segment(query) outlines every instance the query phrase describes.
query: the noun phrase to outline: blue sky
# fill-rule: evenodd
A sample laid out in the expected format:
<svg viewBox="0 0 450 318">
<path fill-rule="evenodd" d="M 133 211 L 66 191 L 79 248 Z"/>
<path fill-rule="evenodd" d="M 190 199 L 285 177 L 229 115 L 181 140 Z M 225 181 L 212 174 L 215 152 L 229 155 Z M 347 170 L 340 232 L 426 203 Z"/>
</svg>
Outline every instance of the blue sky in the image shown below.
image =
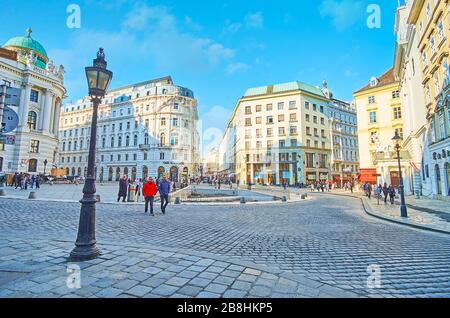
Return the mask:
<svg viewBox="0 0 450 318">
<path fill-rule="evenodd" d="M 110 69 L 115 73 L 111 87 L 115 87 L 172 74 L 175 83 L 189 88 L 194 91 L 199 102 L 199 114 L 205 122 L 204 127 L 215 127 L 223 129 L 237 100 L 248 87 L 298 80 L 317 86 L 326 78 L 337 99 L 350 100 L 353 91 L 365 85 L 371 76 L 378 76 L 392 66 L 395 39 L 393 30 L 397 0 L 376 1 L 356 0 L 286 0 L 282 1 L 262 0 L 245 1 L 241 0 L 217 1 L 192 0 L 188 1 L 174 0 L 163 1 L 105 0 L 16 0 L 3 7 L 0 13 L 0 20 L 9 22 L 1 30 L 0 42 L 5 42 L 11 37 L 24 34 L 27 27 L 33 28 L 33 37 L 43 44 L 52 60 L 66 66 L 66 84 L 68 91 L 68 101 L 74 101 L 87 93 L 83 67 L 91 63 L 99 46 L 104 46 Z M 65 11 L 71 2 L 81 7 L 81 29 L 69 29 L 65 23 L 69 14 Z M 367 6 L 372 3 L 379 4 L 381 11 L 381 29 L 371 29 L 367 27 Z"/>
</svg>

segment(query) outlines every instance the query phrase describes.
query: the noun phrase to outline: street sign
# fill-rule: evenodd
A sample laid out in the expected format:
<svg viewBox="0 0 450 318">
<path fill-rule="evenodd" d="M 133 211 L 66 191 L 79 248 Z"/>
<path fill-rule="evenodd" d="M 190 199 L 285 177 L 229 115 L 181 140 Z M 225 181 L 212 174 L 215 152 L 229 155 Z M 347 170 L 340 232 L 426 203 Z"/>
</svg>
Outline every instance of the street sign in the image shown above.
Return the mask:
<svg viewBox="0 0 450 318">
<path fill-rule="evenodd" d="M 5 102 L 6 106 L 12 106 L 19 107 L 20 103 L 21 91 L 21 89 L 7 86 L 6 89 L 6 95 Z M 4 85 L 0 86 L 0 94 L 2 93 L 4 89 Z"/>
<path fill-rule="evenodd" d="M 8 145 L 15 145 L 16 137 L 17 136 L 11 135 L 3 135 L 5 136 L 0 136 L 0 143 L 2 143 Z"/>
<path fill-rule="evenodd" d="M 2 133 L 8 133 L 14 131 L 18 126 L 19 118 L 16 112 L 10 108 L 9 107 L 5 107 L 4 109 L 2 125 L 1 130 Z"/>
</svg>

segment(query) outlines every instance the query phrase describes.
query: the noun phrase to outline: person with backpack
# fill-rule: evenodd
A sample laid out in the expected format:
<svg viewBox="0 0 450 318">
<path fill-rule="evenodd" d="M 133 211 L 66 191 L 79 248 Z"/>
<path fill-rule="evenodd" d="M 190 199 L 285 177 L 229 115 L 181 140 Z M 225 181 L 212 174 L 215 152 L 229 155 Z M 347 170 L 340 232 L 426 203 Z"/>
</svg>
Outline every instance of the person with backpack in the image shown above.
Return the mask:
<svg viewBox="0 0 450 318">
<path fill-rule="evenodd" d="M 161 205 L 161 210 L 164 215 L 166 212 L 167 205 L 169 204 L 169 195 L 171 188 L 171 183 L 167 180 L 168 179 L 164 176 L 158 187 L 159 193 L 160 193 Z"/>
<path fill-rule="evenodd" d="M 393 205 L 395 202 L 395 198 L 396 194 L 395 189 L 392 184 L 391 186 L 390 184 L 389 189 L 389 193 L 391 205 Z"/>
<path fill-rule="evenodd" d="M 158 188 L 156 184 L 153 179 L 154 178 L 149 178 L 148 180 L 143 187 L 142 192 L 145 199 L 145 214 L 146 212 L 147 214 L 149 205 L 150 205 L 150 215 L 154 217 L 153 205 L 154 207 L 154 201 L 155 197 L 158 192 Z"/>
</svg>

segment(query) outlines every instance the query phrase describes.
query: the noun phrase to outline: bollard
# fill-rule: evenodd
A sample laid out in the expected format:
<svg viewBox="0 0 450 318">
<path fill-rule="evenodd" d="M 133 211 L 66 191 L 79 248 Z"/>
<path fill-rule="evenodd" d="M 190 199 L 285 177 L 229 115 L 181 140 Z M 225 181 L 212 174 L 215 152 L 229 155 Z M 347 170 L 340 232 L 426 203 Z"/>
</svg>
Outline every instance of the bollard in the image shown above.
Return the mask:
<svg viewBox="0 0 450 318">
<path fill-rule="evenodd" d="M 241 197 L 240 199 L 240 203 L 242 204 L 246 204 L 246 202 L 245 197 Z"/>
<path fill-rule="evenodd" d="M 97 203 L 101 202 L 101 196 L 99 195 L 95 195 L 95 200 L 96 198 Z"/>
<path fill-rule="evenodd" d="M 287 202 L 287 200 L 286 196 L 283 196 L 282 198 L 282 202 Z"/>
<path fill-rule="evenodd" d="M 307 198 L 307 195 L 303 194 L 302 196 L 301 194 L 301 199 L 304 200 Z"/>
<path fill-rule="evenodd" d="M 0 196 L 6 196 L 6 193 L 4 189 L 2 188 L 0 188 Z"/>
<path fill-rule="evenodd" d="M 37 198 L 36 192 L 30 192 L 29 197 L 30 200 L 33 200 Z"/>
<path fill-rule="evenodd" d="M 175 204 L 177 205 L 181 204 L 181 200 L 180 197 L 176 197 L 175 200 Z"/>
</svg>

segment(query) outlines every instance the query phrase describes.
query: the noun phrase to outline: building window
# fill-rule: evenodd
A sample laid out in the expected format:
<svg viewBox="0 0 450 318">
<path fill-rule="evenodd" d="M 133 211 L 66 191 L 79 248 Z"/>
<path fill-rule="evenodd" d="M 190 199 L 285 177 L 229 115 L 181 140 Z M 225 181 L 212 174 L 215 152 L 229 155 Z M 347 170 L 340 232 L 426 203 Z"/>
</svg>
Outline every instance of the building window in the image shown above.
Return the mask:
<svg viewBox="0 0 450 318">
<path fill-rule="evenodd" d="M 267 104 L 266 107 L 266 111 L 272 111 L 273 109 L 273 104 Z"/>
<path fill-rule="evenodd" d="M 283 114 L 282 115 L 278 115 L 278 122 L 284 122 L 285 118 Z"/>
<path fill-rule="evenodd" d="M 252 114 L 251 107 L 252 106 L 246 106 L 245 109 L 245 114 L 248 115 Z"/>
<path fill-rule="evenodd" d="M 136 135 L 134 135 L 134 145 L 135 147 L 138 146 L 138 136 Z"/>
<path fill-rule="evenodd" d="M 30 149 L 30 153 L 39 153 L 39 142 L 40 144 L 39 140 L 31 140 Z"/>
<path fill-rule="evenodd" d="M 279 136 L 285 136 L 285 128 L 283 127 L 279 127 L 278 132 Z"/>
<path fill-rule="evenodd" d="M 251 119 L 252 118 L 246 118 L 245 121 L 245 126 L 248 126 L 246 127 L 252 126 Z"/>
<path fill-rule="evenodd" d="M 402 140 L 403 138 L 403 128 L 396 128 L 395 131 L 396 136 L 398 133 L 398 137 L 399 135 Z"/>
<path fill-rule="evenodd" d="M 36 128 L 37 120 L 37 116 L 36 112 L 32 111 L 31 110 L 28 114 L 27 127 L 32 130 L 35 130 Z"/>
<path fill-rule="evenodd" d="M 39 92 L 35 90 L 31 90 L 30 99 L 31 103 L 32 102 L 38 103 L 39 96 Z"/>
<path fill-rule="evenodd" d="M 129 147 L 130 145 L 130 137 L 128 136 L 126 136 L 126 147 Z"/>
<path fill-rule="evenodd" d="M 278 110 L 283 110 L 284 108 L 284 102 L 280 102 L 279 104 L 278 102 Z"/>
<path fill-rule="evenodd" d="M 377 119 L 376 112 L 370 112 L 370 122 L 371 124 L 376 123 L 377 123 Z"/>
<path fill-rule="evenodd" d="M 395 120 L 397 119 L 401 119 L 402 117 L 401 107 L 395 107 L 393 110 L 394 114 L 394 118 Z"/>
<path fill-rule="evenodd" d="M 306 114 L 306 122 L 310 122 L 310 115 L 308 114 Z"/>
<path fill-rule="evenodd" d="M 439 139 L 442 140 L 446 138 L 446 132 L 445 125 L 444 112 L 440 112 L 439 115 L 438 122 L 439 120 Z"/>
<path fill-rule="evenodd" d="M 161 126 L 165 126 L 166 124 L 166 118 L 161 118 Z"/>
<path fill-rule="evenodd" d="M 38 163 L 37 159 L 30 159 L 29 162 L 29 167 L 28 172 L 32 173 L 36 173 L 37 171 L 37 161 Z"/>
<path fill-rule="evenodd" d="M 273 124 L 274 123 L 273 118 L 273 116 L 268 116 L 267 119 L 267 124 Z"/>
<path fill-rule="evenodd" d="M 179 104 L 178 103 L 174 103 L 173 108 L 174 110 L 178 110 L 179 108 Z"/>
<path fill-rule="evenodd" d="M 165 155 L 162 151 L 160 154 L 160 160 L 164 160 L 165 159 Z"/>
<path fill-rule="evenodd" d="M 369 96 L 368 98 L 369 104 L 374 104 L 375 102 L 375 96 Z"/>
<path fill-rule="evenodd" d="M 294 114 L 290 114 L 290 122 L 297 122 L 297 114 L 293 113 Z"/>
<path fill-rule="evenodd" d="M 262 117 L 257 117 L 256 120 L 256 124 L 258 124 L 258 125 L 262 123 Z"/>
<path fill-rule="evenodd" d="M 310 106 L 308 105 L 310 105 L 308 101 L 305 101 L 305 109 L 308 110 L 310 109 Z"/>
<path fill-rule="evenodd" d="M 267 137 L 273 137 L 273 128 L 267 128 Z"/>
<path fill-rule="evenodd" d="M 400 96 L 400 91 L 398 90 L 394 91 L 392 93 L 392 98 L 395 99 L 399 98 Z"/>
<path fill-rule="evenodd" d="M 178 118 L 173 118 L 173 123 L 171 124 L 175 127 L 178 127 Z"/>
<path fill-rule="evenodd" d="M 113 136 L 112 138 L 111 136 L 111 144 L 110 142 L 111 148 L 114 148 L 115 141 Z"/>
<path fill-rule="evenodd" d="M 289 104 L 289 109 L 290 109 L 292 110 L 297 108 L 297 106 L 296 101 L 290 101 Z"/>
<path fill-rule="evenodd" d="M 256 105 L 256 112 L 261 112 L 262 110 L 262 106 L 260 105 Z"/>
</svg>

